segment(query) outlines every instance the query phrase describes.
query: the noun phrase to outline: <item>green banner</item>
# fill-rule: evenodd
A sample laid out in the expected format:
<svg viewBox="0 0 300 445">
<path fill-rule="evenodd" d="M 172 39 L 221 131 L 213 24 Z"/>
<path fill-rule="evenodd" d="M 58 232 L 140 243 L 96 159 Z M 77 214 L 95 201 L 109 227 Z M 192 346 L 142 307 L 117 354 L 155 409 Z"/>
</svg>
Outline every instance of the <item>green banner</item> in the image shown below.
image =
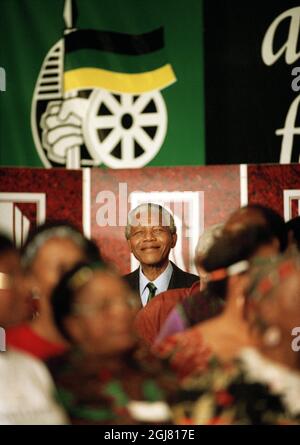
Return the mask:
<svg viewBox="0 0 300 445">
<path fill-rule="evenodd" d="M 77 168 L 83 166 L 97 166 L 113 168 L 139 168 L 145 166 L 200 165 L 205 163 L 202 0 L 151 0 L 12 0 L 0 0 L 0 68 L 1 80 L 0 103 L 0 164 L 14 166 L 37 166 Z"/>
</svg>

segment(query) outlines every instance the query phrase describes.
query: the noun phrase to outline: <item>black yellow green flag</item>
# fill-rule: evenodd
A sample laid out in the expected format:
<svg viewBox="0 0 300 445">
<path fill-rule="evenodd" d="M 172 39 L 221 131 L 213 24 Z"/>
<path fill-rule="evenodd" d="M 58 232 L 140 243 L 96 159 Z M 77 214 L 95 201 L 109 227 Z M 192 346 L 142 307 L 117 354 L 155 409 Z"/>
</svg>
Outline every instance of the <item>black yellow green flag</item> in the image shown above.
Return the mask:
<svg viewBox="0 0 300 445">
<path fill-rule="evenodd" d="M 202 0 L 151 0 L 7 0 L 0 0 L 0 66 L 5 74 L 5 91 L 0 91 L 0 165 L 16 165 L 77 168 L 83 166 L 102 166 L 112 168 L 137 168 L 149 165 L 198 165 L 204 163 L 204 112 Z"/>
</svg>

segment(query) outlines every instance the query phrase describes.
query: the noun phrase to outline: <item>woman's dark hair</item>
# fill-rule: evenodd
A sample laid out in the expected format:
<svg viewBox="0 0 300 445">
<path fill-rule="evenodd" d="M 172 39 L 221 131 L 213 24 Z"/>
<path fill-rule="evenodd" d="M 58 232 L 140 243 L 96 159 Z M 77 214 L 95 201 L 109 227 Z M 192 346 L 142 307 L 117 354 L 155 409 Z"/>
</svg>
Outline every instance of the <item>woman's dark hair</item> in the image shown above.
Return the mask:
<svg viewBox="0 0 300 445">
<path fill-rule="evenodd" d="M 265 221 L 265 226 L 274 238 L 278 239 L 280 246 L 280 252 L 284 252 L 288 245 L 288 233 L 286 225 L 284 220 L 282 216 L 277 212 L 271 208 L 260 204 L 250 204 L 245 208 L 252 209 L 257 212 L 261 214 Z"/>
<path fill-rule="evenodd" d="M 102 260 L 102 256 L 99 248 L 95 240 L 86 238 L 85 239 L 84 237 L 86 246 L 84 250 L 88 261 L 91 262 L 101 262 Z"/>
<path fill-rule="evenodd" d="M 247 228 L 234 233 L 225 233 L 216 240 L 200 263 L 200 266 L 204 268 L 207 272 L 211 272 L 215 270 L 228 267 L 233 264 L 243 260 L 247 260 L 252 256 L 253 256 L 259 247 L 272 243 L 274 236 L 272 232 L 266 226 L 250 226 Z M 208 282 L 207 287 L 205 291 L 211 296 L 218 296 L 225 300 L 227 289 L 227 278 L 221 280 Z"/>
<path fill-rule="evenodd" d="M 293 241 L 294 241 L 296 245 L 298 250 L 300 251 L 300 216 L 293 218 L 287 222 L 286 223 L 287 232 L 292 234 Z"/>
<path fill-rule="evenodd" d="M 94 269 L 99 268 L 103 269 L 107 268 L 106 264 L 99 262 L 95 263 L 79 262 L 63 275 L 59 282 L 54 289 L 52 293 L 51 299 L 51 303 L 53 314 L 54 321 L 57 328 L 64 338 L 71 342 L 73 341 L 66 329 L 64 321 L 72 312 L 74 301 L 75 303 L 76 293 L 79 288 L 72 286 L 72 279 L 79 271 L 85 269 L 83 268 Z"/>
<path fill-rule="evenodd" d="M 17 250 L 14 245 L 13 243 L 6 235 L 0 234 L 0 254 L 6 253 L 7 251 L 16 250 Z"/>
</svg>

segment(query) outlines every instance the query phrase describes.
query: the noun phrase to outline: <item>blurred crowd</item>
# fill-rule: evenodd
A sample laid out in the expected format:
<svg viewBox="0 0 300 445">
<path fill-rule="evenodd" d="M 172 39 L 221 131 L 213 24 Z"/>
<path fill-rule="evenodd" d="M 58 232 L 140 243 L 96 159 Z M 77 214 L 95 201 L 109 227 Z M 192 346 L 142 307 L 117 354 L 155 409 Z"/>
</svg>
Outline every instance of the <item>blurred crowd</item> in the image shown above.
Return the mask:
<svg viewBox="0 0 300 445">
<path fill-rule="evenodd" d="M 285 223 L 281 216 L 270 208 L 253 204 L 238 209 L 223 223 L 206 229 L 195 247 L 194 261 L 198 275 L 182 276 L 184 285 L 154 294 L 159 286 L 157 276 L 153 275 L 154 286 L 140 292 L 130 283 L 132 276 L 121 277 L 115 265 L 104 262 L 105 252 L 100 252 L 98 245 L 67 222 L 49 222 L 33 230 L 22 248 L 18 249 L 4 234 L 0 236 L 0 327 L 6 349 L 0 353 L 0 424 L 90 424 L 205 425 L 222 424 L 271 425 L 300 424 L 300 216 Z M 161 270 L 169 266 L 168 254 L 176 242 L 176 228 L 172 221 L 167 224 L 162 216 L 154 225 L 146 218 L 135 226 L 129 221 L 125 235 L 141 265 L 143 255 L 165 255 L 166 263 L 158 262 Z M 150 267 L 142 271 L 151 275 L 154 269 Z"/>
</svg>

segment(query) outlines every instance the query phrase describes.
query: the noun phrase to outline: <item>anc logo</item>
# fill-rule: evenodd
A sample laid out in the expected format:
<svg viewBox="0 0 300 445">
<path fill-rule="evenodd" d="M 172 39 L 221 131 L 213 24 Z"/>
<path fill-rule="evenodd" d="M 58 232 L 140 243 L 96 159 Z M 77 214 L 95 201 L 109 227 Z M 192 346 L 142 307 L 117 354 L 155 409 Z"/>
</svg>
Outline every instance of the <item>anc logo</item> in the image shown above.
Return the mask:
<svg viewBox="0 0 300 445">
<path fill-rule="evenodd" d="M 131 168 L 144 166 L 154 158 L 162 146 L 167 132 L 167 109 L 160 90 L 177 81 L 171 66 L 164 61 L 164 48 L 163 27 L 147 33 L 136 35 L 86 29 L 80 30 L 73 27 L 74 15 L 70 1 L 66 0 L 64 15 L 66 26 L 64 37 L 53 46 L 45 57 L 38 77 L 33 96 L 31 114 L 31 125 L 34 139 L 40 158 L 46 167 L 64 166 L 68 168 L 76 168 L 104 164 L 111 168 Z"/>
</svg>

